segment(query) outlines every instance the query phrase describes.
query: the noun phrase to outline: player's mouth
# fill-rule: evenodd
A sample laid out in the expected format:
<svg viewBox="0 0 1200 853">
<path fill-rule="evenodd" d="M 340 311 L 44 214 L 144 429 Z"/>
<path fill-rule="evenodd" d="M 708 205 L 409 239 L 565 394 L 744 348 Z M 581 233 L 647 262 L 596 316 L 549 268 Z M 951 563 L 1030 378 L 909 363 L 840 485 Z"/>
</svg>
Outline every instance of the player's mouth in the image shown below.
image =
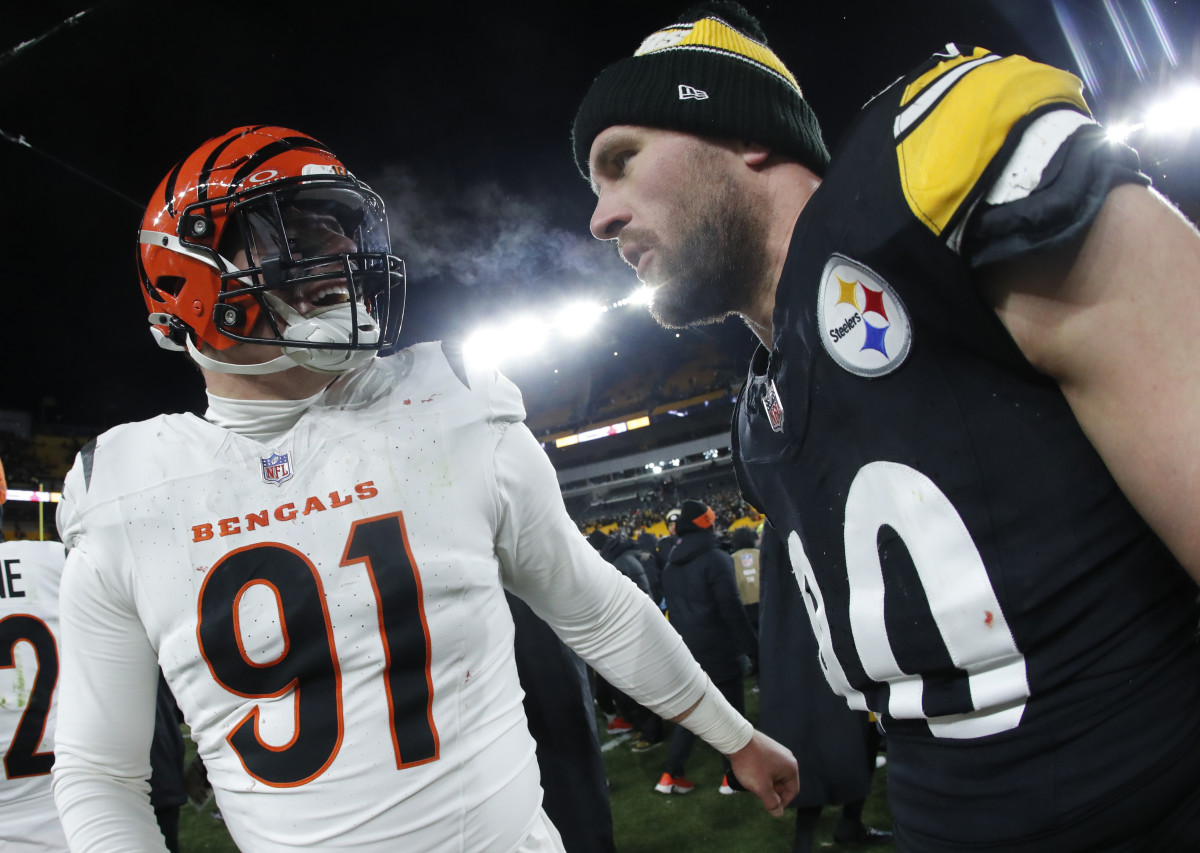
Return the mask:
<svg viewBox="0 0 1200 853">
<path fill-rule="evenodd" d="M 652 257 L 651 250 L 647 250 L 639 255 L 635 268 L 636 274 L 639 280 L 648 284 L 647 277 Z"/>
<path fill-rule="evenodd" d="M 349 292 L 347 287 L 343 285 L 333 285 L 319 288 L 315 293 L 307 296 L 307 300 L 315 307 L 322 307 L 349 302 Z"/>
<path fill-rule="evenodd" d="M 656 240 L 650 232 L 643 230 L 630 230 L 621 234 L 618 239 L 618 251 L 625 262 L 635 270 L 638 278 L 645 283 L 650 283 L 647 276 L 653 276 L 652 266 L 655 255 Z"/>
<path fill-rule="evenodd" d="M 335 281 L 321 283 L 304 289 L 294 294 L 292 299 L 288 300 L 295 311 L 300 314 L 306 316 L 312 312 L 321 309 L 349 303 L 350 299 L 349 289 L 347 285 Z"/>
</svg>

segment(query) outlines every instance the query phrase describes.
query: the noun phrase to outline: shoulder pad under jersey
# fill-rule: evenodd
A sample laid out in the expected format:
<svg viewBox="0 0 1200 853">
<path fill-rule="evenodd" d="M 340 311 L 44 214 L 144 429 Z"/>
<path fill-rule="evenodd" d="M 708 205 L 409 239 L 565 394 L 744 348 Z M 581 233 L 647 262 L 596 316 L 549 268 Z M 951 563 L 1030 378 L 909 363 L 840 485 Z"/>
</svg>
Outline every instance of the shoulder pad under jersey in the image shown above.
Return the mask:
<svg viewBox="0 0 1200 853">
<path fill-rule="evenodd" d="M 1073 109 L 1090 116 L 1079 79 L 1068 72 L 1018 56 L 1002 56 L 980 48 L 961 48 L 948 44 L 946 53 L 935 55 L 900 84 L 900 97 L 893 124 L 900 180 L 905 199 L 914 215 L 938 236 L 953 226 L 986 187 L 990 175 L 985 176 L 999 152 L 1039 115 L 1054 109 Z"/>
<path fill-rule="evenodd" d="M 461 345 L 449 342 L 426 342 L 414 345 L 381 360 L 378 364 L 391 374 L 390 387 L 404 399 L 450 406 L 458 404 L 481 407 L 486 411 L 488 420 L 496 422 L 516 422 L 525 420 L 525 411 L 520 390 L 495 368 L 475 363 L 463 357 Z"/>
</svg>

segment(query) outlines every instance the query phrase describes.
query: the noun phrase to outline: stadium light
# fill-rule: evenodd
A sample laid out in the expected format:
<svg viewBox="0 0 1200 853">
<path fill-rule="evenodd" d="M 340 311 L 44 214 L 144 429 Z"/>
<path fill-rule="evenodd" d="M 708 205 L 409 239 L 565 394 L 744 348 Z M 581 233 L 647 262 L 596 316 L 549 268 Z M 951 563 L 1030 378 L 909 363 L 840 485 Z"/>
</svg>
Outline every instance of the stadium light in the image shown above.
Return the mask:
<svg viewBox="0 0 1200 853">
<path fill-rule="evenodd" d="M 584 336 L 598 324 L 602 316 L 608 309 L 596 303 L 584 302 L 573 302 L 560 309 L 555 318 L 553 325 L 555 330 L 565 338 L 575 340 Z"/>
<path fill-rule="evenodd" d="M 7 500 L 41 503 L 56 503 L 60 501 L 62 493 L 39 490 L 31 490 L 9 489 L 7 495 Z"/>
<path fill-rule="evenodd" d="M 607 306 L 589 301 L 576 301 L 563 306 L 551 314 L 551 319 L 543 320 L 532 314 L 515 319 L 505 324 L 489 324 L 476 329 L 464 339 L 464 355 L 474 362 L 495 367 L 518 358 L 535 354 L 545 347 L 551 335 L 555 335 L 567 341 L 579 341 L 596 327 L 606 313 L 629 305 L 647 305 L 652 299 L 653 289 L 643 285 L 624 298 Z"/>
<path fill-rule="evenodd" d="M 548 334 L 547 326 L 532 317 L 518 317 L 502 327 L 490 326 L 476 330 L 464 342 L 464 356 L 474 362 L 495 366 L 539 352 L 545 345 Z"/>
<path fill-rule="evenodd" d="M 1189 83 L 1179 87 L 1173 92 L 1145 109 L 1142 120 L 1114 122 L 1107 128 L 1107 138 L 1117 142 L 1126 142 L 1135 134 L 1147 133 L 1159 137 L 1186 133 L 1200 126 L 1200 85 Z"/>
<path fill-rule="evenodd" d="M 651 303 L 653 299 L 654 288 L 643 285 L 638 288 L 627 298 L 629 304 L 640 305 L 647 305 Z"/>
<path fill-rule="evenodd" d="M 645 285 L 641 285 L 627 296 L 613 304 L 614 308 L 630 305 L 647 305 L 652 302 L 654 289 Z"/>
<path fill-rule="evenodd" d="M 1112 125 L 1107 128 L 1106 133 L 1107 138 L 1112 142 L 1123 143 L 1127 142 L 1131 135 L 1142 128 L 1143 124 L 1118 123 Z"/>
<path fill-rule="evenodd" d="M 545 324 L 533 316 L 522 316 L 512 321 L 507 328 L 506 332 L 509 342 L 508 353 L 517 356 L 525 356 L 534 354 L 542 350 L 546 344 L 549 330 Z"/>
<path fill-rule="evenodd" d="M 1150 107 L 1146 112 L 1145 128 L 1151 132 L 1162 135 L 1190 130 L 1196 127 L 1200 119 L 1200 85 L 1190 84 L 1179 88 L 1172 94 Z"/>
<path fill-rule="evenodd" d="M 474 331 L 464 340 L 463 347 L 464 356 L 466 360 L 493 367 L 497 366 L 501 358 L 500 354 L 503 348 L 503 342 L 500 330 L 494 327 L 482 327 Z"/>
<path fill-rule="evenodd" d="M 624 298 L 629 305 L 648 305 L 654 301 L 654 288 L 645 286 L 647 285 L 642 283 L 642 286 Z"/>
</svg>

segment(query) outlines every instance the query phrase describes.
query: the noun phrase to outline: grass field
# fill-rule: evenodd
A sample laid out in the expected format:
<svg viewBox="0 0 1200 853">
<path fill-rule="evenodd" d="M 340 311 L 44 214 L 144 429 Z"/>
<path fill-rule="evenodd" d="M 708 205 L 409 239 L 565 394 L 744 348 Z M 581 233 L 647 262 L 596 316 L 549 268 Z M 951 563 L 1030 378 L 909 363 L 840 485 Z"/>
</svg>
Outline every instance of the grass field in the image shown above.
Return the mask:
<svg viewBox="0 0 1200 853">
<path fill-rule="evenodd" d="M 717 790 L 721 779 L 720 755 L 705 744 L 697 741 L 686 766 L 686 776 L 697 785 L 694 791 L 684 796 L 659 794 L 652 789 L 662 772 L 667 744 L 645 753 L 631 753 L 627 736 L 613 739 L 599 729 L 609 781 L 617 851 L 621 853 L 786 853 L 791 850 L 795 821 L 791 810 L 779 819 L 770 818 L 754 794 L 720 795 Z M 841 809 L 824 809 L 814 837 L 814 848 L 835 851 L 894 851 L 891 845 L 834 845 L 831 836 Z M 872 792 L 863 811 L 865 824 L 890 830 L 891 816 L 886 803 L 886 766 L 874 775 Z M 757 723 L 758 697 L 751 690 L 753 679 L 747 681 L 746 702 L 748 718 Z"/>
<path fill-rule="evenodd" d="M 667 745 L 639 754 L 630 752 L 628 735 L 610 738 L 598 723 L 609 785 L 617 850 L 621 853 L 785 853 L 791 850 L 795 814 L 789 811 L 782 819 L 771 819 L 755 796 L 743 793 L 727 796 L 718 794 L 721 773 L 720 756 L 703 742 L 697 742 L 687 766 L 687 777 L 697 784 L 695 791 L 683 796 L 658 794 L 652 789 L 661 773 Z M 236 849 L 222 823 L 211 816 L 214 808 L 212 801 L 201 811 L 185 804 L 181 817 L 181 853 L 235 853 Z M 832 808 L 824 810 L 815 837 L 814 849 L 855 853 L 868 850 L 883 853 L 895 849 L 889 845 L 834 845 L 831 835 L 840 810 Z M 873 788 L 864 811 L 864 822 L 879 828 L 890 828 L 891 820 L 885 796 L 886 766 L 875 774 Z M 747 681 L 747 713 L 753 721 L 757 715 L 757 697 L 748 689 L 753 682 Z"/>
<path fill-rule="evenodd" d="M 779 819 L 770 818 L 757 798 L 750 794 L 720 795 L 716 789 L 720 780 L 720 760 L 712 750 L 696 745 L 686 774 L 698 787 L 686 796 L 656 794 L 652 788 L 662 770 L 665 747 L 643 754 L 631 754 L 627 748 L 619 748 L 605 755 L 609 773 L 616 845 L 619 853 L 660 853 L 667 850 L 682 853 L 741 853 L 747 851 L 786 853 L 791 850 L 794 827 L 794 811 Z M 832 834 L 840 809 L 833 808 L 824 810 L 814 838 L 814 848 L 847 851 L 893 851 L 891 845 L 833 845 Z M 865 823 L 880 828 L 890 828 L 890 816 L 883 798 L 887 768 L 876 774 L 873 792 L 864 811 Z"/>
</svg>

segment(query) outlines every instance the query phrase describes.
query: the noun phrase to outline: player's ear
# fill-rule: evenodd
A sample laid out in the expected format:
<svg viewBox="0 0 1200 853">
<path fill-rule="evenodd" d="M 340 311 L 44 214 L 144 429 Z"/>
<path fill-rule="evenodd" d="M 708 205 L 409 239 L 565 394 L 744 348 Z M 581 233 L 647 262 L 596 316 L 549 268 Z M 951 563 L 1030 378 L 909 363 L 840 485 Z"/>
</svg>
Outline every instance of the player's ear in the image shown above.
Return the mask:
<svg viewBox="0 0 1200 853">
<path fill-rule="evenodd" d="M 755 167 L 763 165 L 772 153 L 768 147 L 756 142 L 743 141 L 741 144 L 741 155 L 743 160 L 748 166 Z"/>
</svg>

